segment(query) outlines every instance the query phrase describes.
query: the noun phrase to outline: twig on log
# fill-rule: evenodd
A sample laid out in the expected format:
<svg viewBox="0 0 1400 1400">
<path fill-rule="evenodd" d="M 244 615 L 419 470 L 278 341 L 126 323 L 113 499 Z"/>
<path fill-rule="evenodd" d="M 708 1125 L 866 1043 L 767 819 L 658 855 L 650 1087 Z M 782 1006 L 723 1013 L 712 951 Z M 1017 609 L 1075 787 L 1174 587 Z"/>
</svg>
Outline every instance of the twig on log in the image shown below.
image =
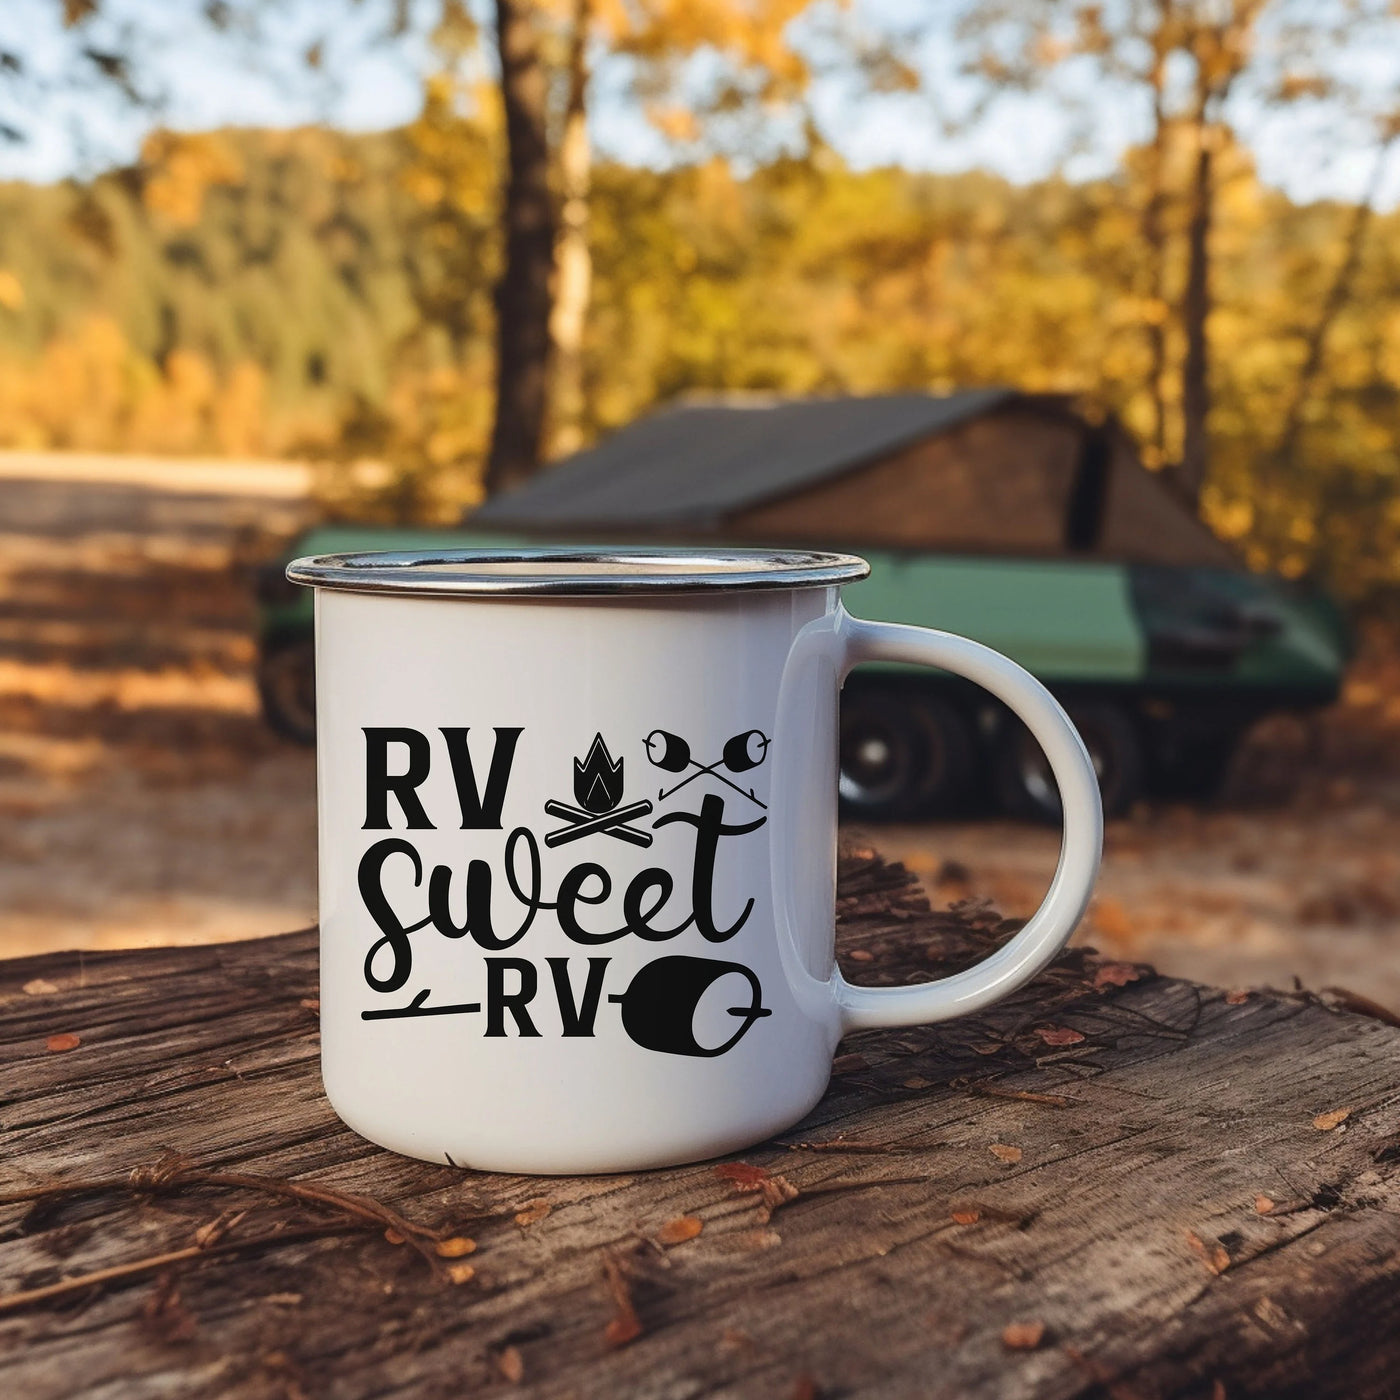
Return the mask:
<svg viewBox="0 0 1400 1400">
<path fill-rule="evenodd" d="M 1067 1108 L 1078 1101 L 1064 1095 L 1002 1088 L 989 1081 L 973 1081 L 962 1086 L 969 1092 L 980 1095 L 1048 1105 L 1059 1108 Z"/>
<path fill-rule="evenodd" d="M 168 1154 L 150 1166 L 137 1167 L 124 1176 L 56 1183 L 0 1195 L 0 1205 L 125 1190 L 140 1194 L 166 1193 L 186 1186 L 208 1185 L 257 1191 L 287 1200 L 333 1210 L 357 1222 L 395 1231 L 431 1262 L 434 1258 L 432 1247 L 446 1232 L 412 1222 L 392 1208 L 370 1197 L 340 1191 L 336 1188 L 297 1182 L 262 1174 L 203 1169 L 179 1154 Z"/>
<path fill-rule="evenodd" d="M 222 1255 L 245 1252 L 263 1247 L 348 1232 L 358 1227 L 345 1222 L 327 1222 L 317 1225 L 278 1231 L 238 1241 L 227 1241 L 207 1246 L 196 1245 L 173 1251 L 169 1251 L 101 1269 L 56 1283 L 0 1297 L 0 1316 L 32 1305 L 54 1301 L 89 1289 L 159 1271 L 176 1264 Z"/>
<path fill-rule="evenodd" d="M 787 1142 L 779 1141 L 775 1145 L 790 1151 L 807 1150 L 819 1152 L 861 1154 L 878 1154 L 887 1155 L 912 1153 L 915 1149 L 904 1145 L 887 1142 L 856 1140 L 845 1140 L 839 1138 L 831 1140 Z"/>
</svg>

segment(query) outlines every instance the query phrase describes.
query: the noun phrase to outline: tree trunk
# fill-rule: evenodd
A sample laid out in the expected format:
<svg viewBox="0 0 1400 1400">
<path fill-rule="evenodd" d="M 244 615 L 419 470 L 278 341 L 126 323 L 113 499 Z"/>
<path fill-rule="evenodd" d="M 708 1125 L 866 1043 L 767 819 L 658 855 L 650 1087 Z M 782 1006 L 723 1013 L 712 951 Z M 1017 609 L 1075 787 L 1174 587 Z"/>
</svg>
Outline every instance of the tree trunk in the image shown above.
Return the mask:
<svg viewBox="0 0 1400 1400">
<path fill-rule="evenodd" d="M 1198 506 L 1209 466 L 1208 421 L 1210 402 L 1208 321 L 1211 309 L 1210 267 L 1209 262 L 1214 193 L 1213 138 L 1208 119 L 1203 111 L 1197 119 L 1197 153 L 1192 189 L 1192 202 L 1188 233 L 1188 271 L 1182 307 L 1182 319 L 1186 342 L 1182 389 L 1183 445 L 1179 476 L 1181 486 L 1191 503 Z"/>
<path fill-rule="evenodd" d="M 1344 245 L 1344 253 L 1307 342 L 1307 352 L 1291 396 L 1277 452 L 1278 466 L 1286 473 L 1293 465 L 1306 413 L 1323 361 L 1327 340 L 1333 325 L 1350 298 L 1367 232 L 1381 188 L 1390 153 L 1400 134 L 1400 129 L 1388 134 L 1378 152 L 1368 187 L 1362 200 L 1353 210 Z"/>
<path fill-rule="evenodd" d="M 495 293 L 497 316 L 497 387 L 495 417 L 485 479 L 488 495 L 523 484 L 537 470 L 546 408 L 550 344 L 551 279 L 554 245 L 553 213 L 548 182 L 547 77 L 541 60 L 532 0 L 496 0 L 497 33 L 508 150 L 508 172 L 503 213 L 505 265 Z"/>
<path fill-rule="evenodd" d="M 1149 80 L 1152 91 L 1153 122 L 1149 174 L 1150 186 L 1141 227 L 1148 258 L 1147 296 L 1149 307 L 1145 325 L 1149 356 L 1149 391 L 1152 410 L 1151 445 L 1155 466 L 1167 461 L 1167 416 L 1166 393 L 1167 354 L 1166 241 L 1164 222 L 1168 119 L 1165 109 L 1165 85 L 1169 47 L 1162 37 L 1171 16 L 1172 0 L 1161 0 L 1158 17 L 1158 35 Z"/>
<path fill-rule="evenodd" d="M 555 257 L 556 289 L 551 327 L 554 351 L 553 430 L 551 448 L 556 456 L 576 451 L 583 443 L 584 400 L 582 350 L 591 290 L 591 258 L 588 241 L 591 153 L 587 124 L 587 90 L 589 79 L 587 52 L 591 0 L 575 0 L 569 59 L 569 86 L 560 158 L 563 203 Z"/>
</svg>

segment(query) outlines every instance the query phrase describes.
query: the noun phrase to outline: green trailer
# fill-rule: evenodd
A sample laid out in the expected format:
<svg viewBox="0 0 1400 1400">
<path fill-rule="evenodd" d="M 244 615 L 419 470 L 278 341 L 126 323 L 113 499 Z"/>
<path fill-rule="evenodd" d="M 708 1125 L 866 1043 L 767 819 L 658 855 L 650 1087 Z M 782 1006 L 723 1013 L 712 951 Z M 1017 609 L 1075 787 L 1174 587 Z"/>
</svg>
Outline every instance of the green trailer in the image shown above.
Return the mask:
<svg viewBox="0 0 1400 1400">
<path fill-rule="evenodd" d="M 1245 570 L 1137 461 L 1129 439 L 1112 424 L 1091 424 L 1064 402 L 987 390 L 948 398 L 914 395 L 769 404 L 688 405 L 647 418 L 484 508 L 457 531 L 324 526 L 299 539 L 287 556 L 383 549 L 444 549 L 551 542 L 674 542 L 825 546 L 860 553 L 871 562 L 871 577 L 845 591 L 855 614 L 958 632 L 1002 651 L 1039 677 L 1065 704 L 1091 749 L 1109 814 L 1123 813 L 1142 794 L 1201 799 L 1215 791 L 1244 732 L 1267 714 L 1315 709 L 1336 699 L 1350 652 L 1350 634 L 1338 607 L 1321 591 Z M 960 811 L 977 802 L 1025 817 L 1054 817 L 1058 796 L 1039 751 L 1004 707 L 958 678 L 891 666 L 860 668 L 846 684 L 841 715 L 841 794 L 847 812 L 869 818 L 910 818 Z M 268 721 L 281 732 L 306 743 L 315 737 L 311 598 L 282 579 L 283 560 L 262 575 L 259 684 Z"/>
</svg>

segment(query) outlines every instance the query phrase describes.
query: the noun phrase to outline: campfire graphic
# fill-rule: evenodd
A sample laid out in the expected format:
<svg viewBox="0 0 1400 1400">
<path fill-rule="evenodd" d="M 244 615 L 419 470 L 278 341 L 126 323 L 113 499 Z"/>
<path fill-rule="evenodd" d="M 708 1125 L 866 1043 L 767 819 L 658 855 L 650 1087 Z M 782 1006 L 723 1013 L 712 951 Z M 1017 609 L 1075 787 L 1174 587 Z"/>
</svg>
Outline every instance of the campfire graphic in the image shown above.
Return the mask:
<svg viewBox="0 0 1400 1400">
<path fill-rule="evenodd" d="M 664 800 L 702 776 L 711 776 L 766 811 L 766 804 L 759 800 L 752 787 L 746 789 L 725 776 L 721 768 L 737 776 L 760 766 L 764 761 L 771 740 L 759 730 L 750 730 L 734 736 L 726 742 L 720 757 L 710 764 L 703 764 L 694 758 L 689 743 L 679 735 L 656 729 L 646 737 L 645 744 L 650 762 L 665 772 L 680 775 L 690 768 L 694 769 L 672 787 L 659 791 L 658 800 Z"/>
<path fill-rule="evenodd" d="M 569 824 L 546 834 L 545 845 L 555 847 L 601 831 L 617 839 L 644 847 L 652 844 L 651 832 L 627 825 L 631 820 L 648 815 L 653 809 L 652 802 L 643 800 L 621 807 L 623 791 L 623 759 L 613 759 L 601 735 L 597 732 L 585 757 L 574 759 L 573 789 L 577 807 L 552 799 L 545 803 L 546 814 L 565 820 Z"/>
</svg>

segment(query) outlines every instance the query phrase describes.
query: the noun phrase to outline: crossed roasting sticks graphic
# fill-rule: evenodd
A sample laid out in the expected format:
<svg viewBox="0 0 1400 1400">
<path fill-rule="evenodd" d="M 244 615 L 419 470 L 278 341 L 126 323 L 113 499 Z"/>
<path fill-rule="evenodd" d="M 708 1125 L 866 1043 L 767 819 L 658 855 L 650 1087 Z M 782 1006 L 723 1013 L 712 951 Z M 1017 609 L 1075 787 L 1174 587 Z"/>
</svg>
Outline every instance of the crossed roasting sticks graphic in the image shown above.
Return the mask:
<svg viewBox="0 0 1400 1400">
<path fill-rule="evenodd" d="M 770 741 L 761 731 L 753 729 L 734 736 L 726 742 L 720 758 L 709 764 L 702 764 L 693 758 L 689 744 L 680 736 L 657 729 L 651 732 L 645 740 L 648 756 L 653 765 L 673 774 L 680 774 L 693 767 L 696 771 L 683 778 L 669 789 L 660 791 L 657 800 L 664 800 L 700 777 L 709 775 L 767 811 L 766 804 L 759 800 L 752 789 L 745 789 L 717 770 L 723 768 L 736 775 L 752 770 L 764 762 Z"/>
</svg>

